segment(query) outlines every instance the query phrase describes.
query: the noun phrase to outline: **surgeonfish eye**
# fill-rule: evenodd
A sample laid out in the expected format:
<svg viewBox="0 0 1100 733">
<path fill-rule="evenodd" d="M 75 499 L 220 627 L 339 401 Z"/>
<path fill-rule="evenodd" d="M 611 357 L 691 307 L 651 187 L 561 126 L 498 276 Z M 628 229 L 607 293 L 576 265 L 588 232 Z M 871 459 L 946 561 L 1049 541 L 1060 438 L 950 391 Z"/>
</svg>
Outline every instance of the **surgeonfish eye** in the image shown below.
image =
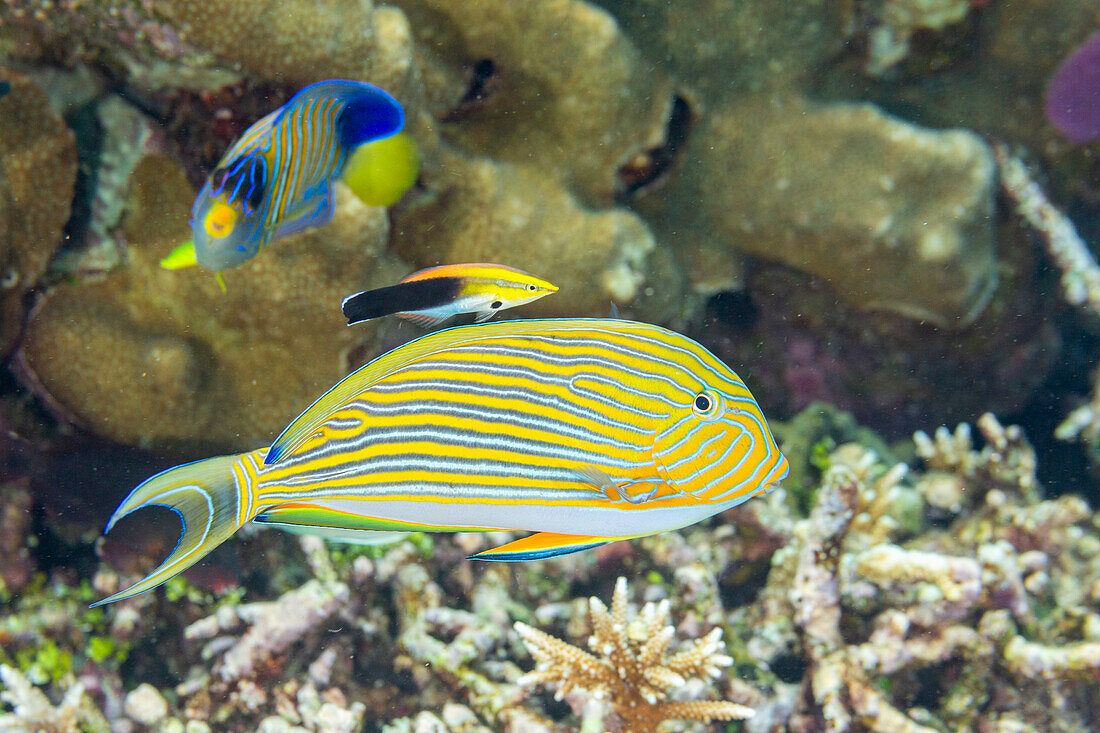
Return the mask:
<svg viewBox="0 0 1100 733">
<path fill-rule="evenodd" d="M 233 207 L 221 202 L 213 202 L 203 221 L 205 231 L 210 237 L 219 239 L 228 236 L 232 231 L 238 218 L 238 213 Z"/>
<path fill-rule="evenodd" d="M 712 390 L 707 389 L 696 395 L 693 402 L 692 407 L 694 414 L 701 419 L 708 421 L 719 418 L 724 413 L 725 405 L 724 400 L 720 394 Z"/>
</svg>

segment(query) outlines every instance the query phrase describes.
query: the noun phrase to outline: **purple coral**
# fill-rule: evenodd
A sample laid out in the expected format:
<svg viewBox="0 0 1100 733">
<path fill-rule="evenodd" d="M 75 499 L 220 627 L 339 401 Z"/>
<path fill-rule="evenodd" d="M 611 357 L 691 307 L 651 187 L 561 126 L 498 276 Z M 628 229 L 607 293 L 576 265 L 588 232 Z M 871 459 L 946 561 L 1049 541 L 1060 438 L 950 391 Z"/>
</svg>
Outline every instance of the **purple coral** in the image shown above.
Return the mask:
<svg viewBox="0 0 1100 733">
<path fill-rule="evenodd" d="M 1096 32 L 1061 64 L 1048 85 L 1045 107 L 1047 117 L 1060 131 L 1074 143 L 1087 143 L 1100 137 L 1100 32 Z"/>
</svg>

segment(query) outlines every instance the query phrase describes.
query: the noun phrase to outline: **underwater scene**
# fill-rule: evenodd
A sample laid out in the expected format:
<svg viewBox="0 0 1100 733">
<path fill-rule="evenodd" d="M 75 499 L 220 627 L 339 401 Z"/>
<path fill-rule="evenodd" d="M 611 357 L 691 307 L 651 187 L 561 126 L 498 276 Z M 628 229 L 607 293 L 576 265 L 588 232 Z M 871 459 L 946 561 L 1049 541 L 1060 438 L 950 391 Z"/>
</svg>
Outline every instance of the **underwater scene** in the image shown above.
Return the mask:
<svg viewBox="0 0 1100 733">
<path fill-rule="evenodd" d="M 0 733 L 564 733 L 725 732 L 1038 733 L 1100 730 L 1100 147 L 1100 0 L 0 0 Z"/>
</svg>

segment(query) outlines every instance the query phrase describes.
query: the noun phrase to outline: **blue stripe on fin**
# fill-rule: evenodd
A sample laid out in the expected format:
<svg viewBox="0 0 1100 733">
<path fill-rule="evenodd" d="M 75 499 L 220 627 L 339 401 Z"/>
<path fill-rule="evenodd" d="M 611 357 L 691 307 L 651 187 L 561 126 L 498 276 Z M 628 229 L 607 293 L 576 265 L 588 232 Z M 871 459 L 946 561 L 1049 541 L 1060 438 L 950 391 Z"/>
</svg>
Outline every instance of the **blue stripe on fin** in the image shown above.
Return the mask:
<svg viewBox="0 0 1100 733">
<path fill-rule="evenodd" d="M 546 559 L 591 549 L 625 538 L 612 538 L 577 535 L 567 535 L 548 532 L 538 532 L 498 547 L 482 551 L 467 557 L 471 560 L 486 560 L 516 562 Z"/>
</svg>

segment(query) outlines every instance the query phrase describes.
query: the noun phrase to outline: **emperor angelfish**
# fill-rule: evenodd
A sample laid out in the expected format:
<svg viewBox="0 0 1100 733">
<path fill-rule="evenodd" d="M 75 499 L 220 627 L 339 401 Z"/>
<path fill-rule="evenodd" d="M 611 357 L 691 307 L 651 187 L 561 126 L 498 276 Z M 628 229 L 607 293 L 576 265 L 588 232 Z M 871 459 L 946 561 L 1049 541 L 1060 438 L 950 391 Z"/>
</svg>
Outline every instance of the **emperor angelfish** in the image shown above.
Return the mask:
<svg viewBox="0 0 1100 733">
<path fill-rule="evenodd" d="M 404 112 L 400 104 L 384 90 L 369 83 L 330 79 L 303 88 L 284 105 L 253 124 L 225 154 L 198 195 L 192 209 L 194 253 L 198 263 L 216 272 L 244 263 L 273 240 L 329 222 L 335 211 L 333 181 L 343 173 L 350 151 L 359 146 L 397 134 L 404 126 Z"/>
<path fill-rule="evenodd" d="M 525 530 L 536 534 L 472 555 L 475 559 L 516 561 L 548 558 L 622 540 L 689 526 L 768 490 L 789 470 L 756 401 L 739 376 L 692 339 L 654 325 L 611 319 L 550 319 L 459 326 L 430 334 L 381 356 L 343 379 L 294 420 L 269 448 L 199 461 L 167 470 L 139 485 L 118 507 L 106 527 L 144 506 L 161 505 L 174 509 L 183 521 L 182 537 L 168 558 L 144 579 L 95 605 L 140 594 L 180 573 L 251 521 L 340 540 L 368 542 L 381 532 Z"/>
</svg>

